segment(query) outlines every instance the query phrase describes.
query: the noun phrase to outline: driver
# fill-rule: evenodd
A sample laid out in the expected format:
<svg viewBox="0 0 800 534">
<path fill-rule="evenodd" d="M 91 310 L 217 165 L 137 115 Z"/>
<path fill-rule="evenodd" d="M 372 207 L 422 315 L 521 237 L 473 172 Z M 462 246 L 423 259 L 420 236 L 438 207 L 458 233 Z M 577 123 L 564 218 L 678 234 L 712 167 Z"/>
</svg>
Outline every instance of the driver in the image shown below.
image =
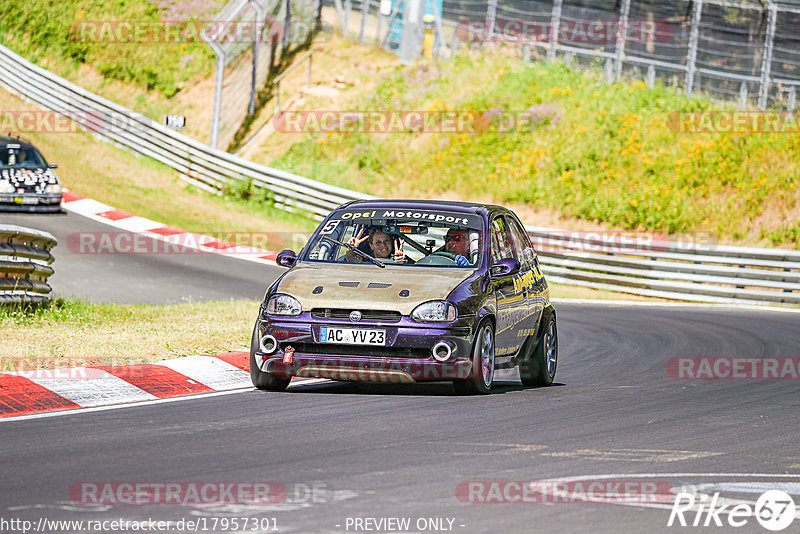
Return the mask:
<svg viewBox="0 0 800 534">
<path fill-rule="evenodd" d="M 372 227 L 367 236 L 363 236 L 364 228 L 362 228 L 349 240 L 349 244 L 357 248 L 366 240 L 373 256 L 378 259 L 391 259 L 398 262 L 402 262 L 406 261 L 406 257 L 403 251 L 403 241 L 395 239 L 378 227 Z M 361 262 L 363 259 L 351 251 L 346 252 L 346 261 L 357 262 Z"/>
<path fill-rule="evenodd" d="M 451 254 L 465 256 L 463 257 L 468 257 L 468 232 L 464 229 L 450 229 L 445 236 L 445 251 Z"/>
</svg>

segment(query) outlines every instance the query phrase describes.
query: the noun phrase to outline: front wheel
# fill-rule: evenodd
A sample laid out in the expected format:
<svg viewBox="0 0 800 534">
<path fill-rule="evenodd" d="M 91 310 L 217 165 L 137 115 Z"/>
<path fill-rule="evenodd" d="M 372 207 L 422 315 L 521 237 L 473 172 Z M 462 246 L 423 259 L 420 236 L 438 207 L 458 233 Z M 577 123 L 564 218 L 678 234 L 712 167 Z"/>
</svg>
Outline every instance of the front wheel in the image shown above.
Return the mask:
<svg viewBox="0 0 800 534">
<path fill-rule="evenodd" d="M 282 391 L 286 389 L 291 381 L 291 377 L 285 378 L 279 377 L 272 373 L 261 371 L 256 363 L 256 352 L 259 348 L 258 327 L 258 323 L 256 322 L 251 340 L 250 357 L 250 368 L 251 380 L 255 387 L 261 390 L 276 391 Z"/>
<path fill-rule="evenodd" d="M 492 385 L 495 369 L 495 344 L 494 327 L 489 320 L 483 322 L 479 328 L 473 344 L 472 359 L 472 370 L 469 378 L 465 380 L 454 381 L 454 387 L 457 394 L 489 394 Z"/>
<path fill-rule="evenodd" d="M 520 377 L 523 384 L 529 386 L 551 386 L 554 380 L 558 361 L 558 339 L 556 319 L 554 313 L 549 313 L 543 320 L 543 333 L 541 338 L 530 356 L 520 364 L 519 369 Z"/>
</svg>

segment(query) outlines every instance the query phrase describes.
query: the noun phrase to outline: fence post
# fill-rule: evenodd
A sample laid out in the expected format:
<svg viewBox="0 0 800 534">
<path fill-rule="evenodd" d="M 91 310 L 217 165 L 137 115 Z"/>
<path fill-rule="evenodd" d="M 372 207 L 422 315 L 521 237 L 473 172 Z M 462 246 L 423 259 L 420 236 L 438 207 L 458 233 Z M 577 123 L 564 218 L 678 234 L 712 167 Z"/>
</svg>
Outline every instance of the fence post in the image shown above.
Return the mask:
<svg viewBox="0 0 800 534">
<path fill-rule="evenodd" d="M 371 0 L 362 0 L 361 9 L 361 18 L 360 25 L 359 36 L 358 40 L 360 44 L 363 44 L 365 29 L 366 18 L 369 11 Z"/>
<path fill-rule="evenodd" d="M 630 10 L 631 0 L 623 0 L 618 26 L 616 46 L 616 56 L 615 77 L 615 81 L 619 81 L 621 77 L 624 57 L 625 53 L 625 46 L 628 32 L 627 29 L 628 21 Z"/>
<path fill-rule="evenodd" d="M 553 60 L 556 56 L 559 37 L 559 30 L 562 14 L 562 6 L 563 0 L 555 0 L 551 17 L 550 31 L 549 34 L 550 44 L 547 55 L 548 60 Z"/>
<path fill-rule="evenodd" d="M 796 104 L 796 91 L 795 86 L 791 86 L 789 90 L 787 106 L 787 112 L 793 112 L 795 108 Z"/>
<path fill-rule="evenodd" d="M 493 37 L 496 21 L 496 16 L 497 0 L 489 0 L 488 3 L 486 22 L 484 33 L 484 42 L 491 42 Z"/>
<path fill-rule="evenodd" d="M 405 8 L 403 16 L 402 34 L 399 52 L 399 57 L 401 64 L 410 64 L 417 58 L 419 53 L 418 44 L 418 28 L 422 10 L 421 5 L 422 0 L 405 0 Z"/>
<path fill-rule="evenodd" d="M 685 82 L 685 90 L 687 95 L 691 95 L 693 91 L 696 69 L 696 62 L 699 38 L 700 25 L 703 7 L 703 0 L 694 0 L 694 5 L 689 43 L 689 48 L 687 62 Z"/>
<path fill-rule="evenodd" d="M 281 55 L 283 56 L 288 52 L 290 44 L 290 34 L 292 15 L 292 0 L 286 0 L 286 10 L 284 27 L 282 48 Z"/>
<path fill-rule="evenodd" d="M 777 18 L 777 6 L 773 0 L 769 0 L 767 33 L 765 38 L 764 53 L 762 64 L 760 86 L 759 91 L 758 108 L 762 110 L 766 109 L 768 97 L 770 82 L 771 67 Z"/>
<path fill-rule="evenodd" d="M 654 87 L 656 74 L 655 69 L 653 65 L 649 65 L 647 69 L 647 73 L 646 82 L 648 87 L 650 88 Z"/>
<path fill-rule="evenodd" d="M 259 52 L 259 45 L 261 41 L 261 32 L 257 32 L 254 37 L 253 48 L 252 50 L 253 56 L 251 78 L 251 89 L 250 100 L 248 108 L 248 113 L 251 115 L 255 113 L 255 105 L 257 89 L 256 87 L 257 83 Z M 266 16 L 264 6 L 257 0 L 249 0 L 251 4 L 254 4 L 256 8 L 257 18 L 254 28 L 261 28 L 260 24 L 266 20 Z"/>
<path fill-rule="evenodd" d="M 342 36 L 347 37 L 349 30 L 349 19 L 351 14 L 352 8 L 352 0 L 345 0 L 344 9 L 344 32 Z"/>
<path fill-rule="evenodd" d="M 346 35 L 345 26 L 345 20 L 344 9 L 342 5 L 342 0 L 333 0 L 336 8 L 339 21 L 340 29 L 340 35 L 344 36 Z"/>
<path fill-rule="evenodd" d="M 225 63 L 225 55 L 223 49 L 216 43 L 210 43 L 216 54 L 215 83 L 215 88 L 212 111 L 211 137 L 209 146 L 212 148 L 217 148 L 221 108 L 223 82 Z"/>
</svg>

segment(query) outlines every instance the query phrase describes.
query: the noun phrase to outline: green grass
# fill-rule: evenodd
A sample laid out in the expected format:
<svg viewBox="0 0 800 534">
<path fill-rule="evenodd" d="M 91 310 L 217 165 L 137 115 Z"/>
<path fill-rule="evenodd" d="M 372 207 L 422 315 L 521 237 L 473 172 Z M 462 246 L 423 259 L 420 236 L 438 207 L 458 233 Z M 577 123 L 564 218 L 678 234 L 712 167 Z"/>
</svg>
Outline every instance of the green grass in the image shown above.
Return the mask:
<svg viewBox="0 0 800 534">
<path fill-rule="evenodd" d="M 144 27 L 143 23 L 157 23 L 164 19 L 175 15 L 159 9 L 158 2 L 145 0 L 126 0 L 66 2 L 55 3 L 51 0 L 23 0 L 0 2 L 0 42 L 35 63 L 46 57 L 59 58 L 75 65 L 82 63 L 92 64 L 106 78 L 135 83 L 150 90 L 156 90 L 169 97 L 177 93 L 182 84 L 196 74 L 207 76 L 214 70 L 214 56 L 210 47 L 199 39 L 190 39 L 185 42 L 159 42 L 144 36 L 137 42 L 111 42 L 97 22 L 129 21 Z M 189 17 L 208 18 L 226 2 L 219 0 L 207 0 L 198 4 L 195 12 L 182 14 Z M 84 28 L 98 28 L 94 34 Z M 119 37 L 126 39 L 126 34 L 118 32 Z"/>
<path fill-rule="evenodd" d="M 638 80 L 608 86 L 601 71 L 570 69 L 560 62 L 523 64 L 517 57 L 487 54 L 478 57 L 465 54 L 448 63 L 422 63 L 401 69 L 385 79 L 357 110 L 459 110 L 509 112 L 528 112 L 530 128 L 504 132 L 493 122 L 477 133 L 429 134 L 392 133 L 383 135 L 359 133 L 310 134 L 270 164 L 337 185 L 384 196 L 424 196 L 487 200 L 555 211 L 566 217 L 588 220 L 631 230 L 646 230 L 679 234 L 702 231 L 725 241 L 763 242 L 800 248 L 796 217 L 800 197 L 795 183 L 800 169 L 800 136 L 793 134 L 686 134 L 669 127 L 672 113 L 721 109 L 703 97 L 688 98 L 662 85 L 650 88 Z"/>
</svg>

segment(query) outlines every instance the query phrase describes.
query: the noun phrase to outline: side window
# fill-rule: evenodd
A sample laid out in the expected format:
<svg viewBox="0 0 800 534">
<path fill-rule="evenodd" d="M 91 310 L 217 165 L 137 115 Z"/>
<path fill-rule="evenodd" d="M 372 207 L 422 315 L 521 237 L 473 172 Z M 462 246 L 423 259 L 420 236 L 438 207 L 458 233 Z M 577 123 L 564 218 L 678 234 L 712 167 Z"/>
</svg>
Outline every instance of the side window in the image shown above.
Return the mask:
<svg viewBox="0 0 800 534">
<path fill-rule="evenodd" d="M 517 257 L 512 247 L 512 242 L 510 237 L 505 219 L 501 217 L 496 217 L 492 222 L 491 227 L 492 249 L 492 262 L 494 263 L 503 259 Z"/>
<path fill-rule="evenodd" d="M 508 216 L 506 220 L 514 250 L 523 270 L 530 270 L 534 265 L 534 261 L 535 253 L 524 230 L 516 220 L 512 217 Z"/>
</svg>

